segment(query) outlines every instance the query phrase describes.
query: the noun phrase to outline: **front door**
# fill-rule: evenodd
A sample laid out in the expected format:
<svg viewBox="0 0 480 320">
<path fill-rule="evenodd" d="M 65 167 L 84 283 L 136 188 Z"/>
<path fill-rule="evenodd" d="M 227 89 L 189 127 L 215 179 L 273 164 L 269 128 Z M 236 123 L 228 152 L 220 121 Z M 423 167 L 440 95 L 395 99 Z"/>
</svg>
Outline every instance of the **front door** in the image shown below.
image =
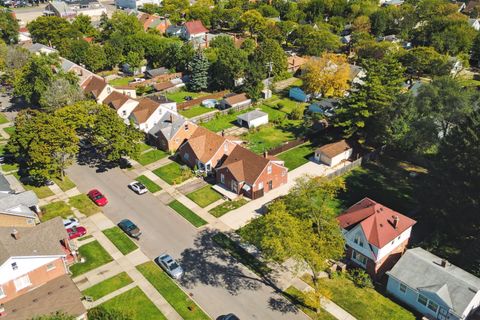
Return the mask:
<svg viewBox="0 0 480 320">
<path fill-rule="evenodd" d="M 268 191 L 272 190 L 273 186 L 273 182 L 270 180 L 267 184 L 268 186 L 267 191 Z"/>
</svg>

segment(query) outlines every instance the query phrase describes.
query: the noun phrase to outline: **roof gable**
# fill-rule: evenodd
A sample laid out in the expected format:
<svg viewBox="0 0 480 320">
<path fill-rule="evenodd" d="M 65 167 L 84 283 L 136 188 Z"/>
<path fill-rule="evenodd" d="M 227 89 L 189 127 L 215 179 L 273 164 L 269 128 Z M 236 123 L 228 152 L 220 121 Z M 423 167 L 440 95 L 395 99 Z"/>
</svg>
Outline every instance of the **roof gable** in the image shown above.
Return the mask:
<svg viewBox="0 0 480 320">
<path fill-rule="evenodd" d="M 206 163 L 211 160 L 211 159 L 223 145 L 227 140 L 223 137 L 208 130 L 202 127 L 197 127 L 191 137 L 187 140 L 186 145 L 189 145 L 192 150 L 195 154 L 196 158 L 200 160 L 201 162 Z"/>
<path fill-rule="evenodd" d="M 116 91 L 114 91 L 106 97 L 103 102 L 103 104 L 110 106 L 117 110 L 118 110 L 129 100 L 128 96 Z"/>
<path fill-rule="evenodd" d="M 265 168 L 271 161 L 268 159 L 258 155 L 247 149 L 237 145 L 230 154 L 219 169 L 228 168 L 237 181 L 244 181 L 249 184 L 253 185 Z"/>
<path fill-rule="evenodd" d="M 139 103 L 132 112 L 132 113 L 137 121 L 138 124 L 145 123 L 158 108 L 160 104 L 150 99 L 146 98 L 139 100 Z"/>
<path fill-rule="evenodd" d="M 195 34 L 204 33 L 208 32 L 208 31 L 200 20 L 193 20 L 195 21 L 190 21 L 185 23 L 185 27 L 187 32 L 191 35 Z"/>
<path fill-rule="evenodd" d="M 92 76 L 85 82 L 84 87 L 84 92 L 87 94 L 91 94 L 96 98 L 98 98 L 107 85 L 107 83 L 104 79 L 97 76 Z"/>
</svg>

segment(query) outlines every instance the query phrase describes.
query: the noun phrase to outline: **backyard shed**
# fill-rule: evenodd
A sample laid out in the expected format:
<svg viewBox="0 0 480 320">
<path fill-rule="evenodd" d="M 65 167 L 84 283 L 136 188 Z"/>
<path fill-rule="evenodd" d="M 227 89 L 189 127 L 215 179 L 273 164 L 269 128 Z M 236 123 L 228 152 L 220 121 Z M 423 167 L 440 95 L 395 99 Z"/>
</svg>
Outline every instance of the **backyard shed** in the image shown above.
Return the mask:
<svg viewBox="0 0 480 320">
<path fill-rule="evenodd" d="M 268 114 L 264 112 L 258 110 L 254 110 L 237 116 L 237 121 L 240 126 L 243 126 L 249 128 L 257 127 L 268 123 Z"/>
<path fill-rule="evenodd" d="M 243 94 L 235 94 L 227 97 L 220 102 L 220 105 L 221 109 L 225 109 L 233 107 L 237 107 L 250 106 L 252 102 L 251 99 L 248 98 L 245 93 L 241 93 Z"/>
<path fill-rule="evenodd" d="M 294 87 L 289 90 L 289 98 L 293 99 L 297 101 L 304 102 L 308 102 L 310 99 L 310 95 L 305 93 L 301 88 L 297 87 Z"/>
<path fill-rule="evenodd" d="M 341 161 L 346 160 L 351 157 L 353 152 L 353 148 L 344 140 L 324 145 L 316 150 L 314 157 L 317 162 L 321 162 L 326 164 L 332 167 L 340 163 Z"/>
</svg>

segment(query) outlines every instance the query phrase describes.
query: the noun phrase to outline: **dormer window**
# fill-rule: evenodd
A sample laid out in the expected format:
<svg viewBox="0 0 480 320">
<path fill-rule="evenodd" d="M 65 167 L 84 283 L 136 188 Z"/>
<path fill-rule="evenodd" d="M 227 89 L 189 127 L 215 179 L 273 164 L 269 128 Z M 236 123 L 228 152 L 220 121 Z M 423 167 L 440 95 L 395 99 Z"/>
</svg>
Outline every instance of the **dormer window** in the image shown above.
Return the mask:
<svg viewBox="0 0 480 320">
<path fill-rule="evenodd" d="M 107 87 L 107 93 L 110 94 L 111 93 L 111 89 L 108 85 Z"/>
<path fill-rule="evenodd" d="M 14 262 L 11 264 L 12 270 L 17 270 L 18 268 L 18 266 L 16 262 Z"/>
<path fill-rule="evenodd" d="M 357 233 L 354 238 L 354 243 L 357 244 L 362 247 L 364 246 L 363 238 L 361 237 L 360 233 Z"/>
<path fill-rule="evenodd" d="M 267 168 L 267 174 L 271 174 L 272 172 L 272 167 L 270 164 Z"/>
</svg>

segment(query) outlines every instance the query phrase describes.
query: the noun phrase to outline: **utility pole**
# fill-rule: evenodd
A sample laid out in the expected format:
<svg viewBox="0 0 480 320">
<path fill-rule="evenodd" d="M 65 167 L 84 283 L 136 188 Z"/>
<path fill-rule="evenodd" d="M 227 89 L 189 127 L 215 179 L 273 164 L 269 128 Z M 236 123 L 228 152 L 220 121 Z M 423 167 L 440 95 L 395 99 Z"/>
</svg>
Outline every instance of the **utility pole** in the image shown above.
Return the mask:
<svg viewBox="0 0 480 320">
<path fill-rule="evenodd" d="M 267 84 L 267 88 L 261 92 L 265 93 L 264 94 L 264 99 L 268 99 L 271 98 L 272 94 L 271 92 L 272 92 L 270 88 L 271 88 L 271 79 L 270 79 L 273 68 L 273 62 L 271 61 L 266 64 L 266 65 L 268 68 Z"/>
</svg>

